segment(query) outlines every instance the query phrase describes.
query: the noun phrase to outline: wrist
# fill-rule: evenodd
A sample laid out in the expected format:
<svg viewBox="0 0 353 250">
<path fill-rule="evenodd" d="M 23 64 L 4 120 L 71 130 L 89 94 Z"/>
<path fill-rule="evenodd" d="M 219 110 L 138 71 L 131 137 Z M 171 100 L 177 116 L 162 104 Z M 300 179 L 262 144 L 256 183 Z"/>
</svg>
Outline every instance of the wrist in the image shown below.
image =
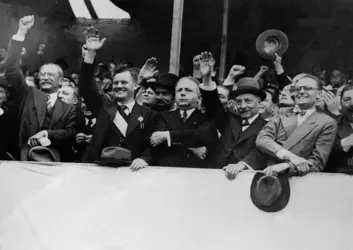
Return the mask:
<svg viewBox="0 0 353 250">
<path fill-rule="evenodd" d="M 28 31 L 27 30 L 19 29 L 16 34 L 17 36 L 21 36 L 25 37 L 26 36 Z"/>
<path fill-rule="evenodd" d="M 84 62 L 89 64 L 93 64 L 95 59 L 96 53 L 95 51 L 88 50 L 85 55 L 84 60 Z"/>
</svg>

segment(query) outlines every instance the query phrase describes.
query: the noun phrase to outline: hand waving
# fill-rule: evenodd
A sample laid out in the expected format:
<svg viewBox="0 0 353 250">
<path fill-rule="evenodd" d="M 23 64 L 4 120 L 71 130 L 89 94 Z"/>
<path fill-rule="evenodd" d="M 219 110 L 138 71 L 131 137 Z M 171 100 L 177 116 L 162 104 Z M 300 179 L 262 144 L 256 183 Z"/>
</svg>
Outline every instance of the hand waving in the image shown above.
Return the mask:
<svg viewBox="0 0 353 250">
<path fill-rule="evenodd" d="M 103 45 L 106 40 L 106 38 L 100 39 L 98 30 L 96 29 L 92 26 L 91 26 L 85 31 L 84 35 L 85 33 L 86 44 L 85 44 L 88 51 L 97 51 L 102 48 Z"/>
<path fill-rule="evenodd" d="M 20 19 L 19 22 L 19 30 L 22 34 L 26 34 L 34 25 L 34 19 L 35 21 L 34 15 L 29 15 L 31 16 L 26 16 Z"/>
<path fill-rule="evenodd" d="M 201 61 L 200 68 L 201 76 L 203 77 L 207 77 L 211 76 L 211 66 L 210 62 L 211 58 L 213 58 L 211 53 L 207 52 L 203 52 L 202 54 L 201 52 Z"/>
<path fill-rule="evenodd" d="M 139 83 L 143 82 L 142 81 L 142 80 L 146 80 L 155 77 L 159 72 L 160 71 L 156 70 L 158 62 L 156 58 L 152 57 L 148 59 L 141 69 L 139 74 L 138 79 Z"/>
</svg>

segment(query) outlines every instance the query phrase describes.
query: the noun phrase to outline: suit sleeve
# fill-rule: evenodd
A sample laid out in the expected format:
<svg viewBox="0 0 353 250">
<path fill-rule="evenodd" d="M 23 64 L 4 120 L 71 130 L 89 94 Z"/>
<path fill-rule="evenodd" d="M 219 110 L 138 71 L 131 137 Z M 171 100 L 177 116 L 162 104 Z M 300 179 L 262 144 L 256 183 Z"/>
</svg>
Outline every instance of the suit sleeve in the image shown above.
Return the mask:
<svg viewBox="0 0 353 250">
<path fill-rule="evenodd" d="M 284 149 L 282 146 L 275 142 L 276 136 L 277 136 L 279 127 L 281 123 L 280 117 L 273 117 L 273 118 L 268 121 L 268 122 L 259 133 L 257 137 L 256 144 L 257 148 L 263 153 L 277 158 L 276 154 L 279 150 Z"/>
<path fill-rule="evenodd" d="M 290 82 L 292 81 L 290 81 L 285 73 L 280 73 L 282 74 L 277 75 L 277 80 L 279 88 L 279 90 L 281 90 L 286 86 L 292 83 Z"/>
<path fill-rule="evenodd" d="M 218 139 L 217 131 L 213 122 L 211 121 L 205 121 L 204 123 L 200 124 L 197 128 L 193 129 L 189 129 L 177 130 L 170 131 L 171 144 L 174 145 L 182 145 L 186 147 L 200 147 L 209 145 Z"/>
<path fill-rule="evenodd" d="M 18 41 L 11 39 L 9 44 L 8 49 L 7 55 L 5 61 L 5 76 L 7 81 L 11 88 L 11 93 L 14 97 L 15 104 L 17 107 L 22 104 L 25 98 L 29 91 L 29 86 L 27 85 L 20 66 L 22 46 L 23 46 L 23 42 Z"/>
<path fill-rule="evenodd" d="M 95 67 L 94 64 L 88 64 L 84 62 L 82 62 L 79 78 L 79 83 L 78 81 L 80 95 L 83 97 L 88 108 L 92 113 L 94 117 L 97 117 L 100 110 L 103 104 L 104 100 L 104 98 L 108 98 L 101 94 L 100 94 L 96 85 L 94 82 L 94 71 Z"/>
<path fill-rule="evenodd" d="M 265 169 L 266 165 L 266 157 L 259 149 L 255 148 L 254 148 L 247 156 L 240 161 L 245 163 L 253 169 L 257 170 L 261 170 Z"/>
<path fill-rule="evenodd" d="M 319 172 L 323 171 L 331 152 L 333 146 L 335 141 L 337 126 L 337 124 L 335 120 L 331 120 L 331 121 L 326 123 L 323 128 L 320 134 L 316 140 L 314 148 L 308 158 L 309 161 L 312 162 L 312 167 L 310 171 L 311 172 Z"/>
<path fill-rule="evenodd" d="M 207 91 L 202 89 L 200 89 L 201 94 L 207 117 L 212 120 L 215 120 L 217 128 L 221 133 L 223 132 L 227 123 L 228 118 L 228 114 L 223 107 L 223 106 L 219 98 L 217 89 L 211 91 Z"/>
<path fill-rule="evenodd" d="M 142 154 L 140 158 L 147 162 L 149 165 L 152 164 L 152 159 L 154 152 L 150 143 L 150 138 L 153 132 L 156 131 L 156 128 L 159 120 L 160 114 L 157 113 L 151 110 L 150 111 L 150 117 L 149 122 L 147 125 L 147 134 L 145 139 L 143 143 L 144 143 L 144 149 Z"/>
<path fill-rule="evenodd" d="M 68 112 L 67 116 L 65 129 L 52 130 L 48 130 L 48 138 L 55 143 L 67 142 L 72 142 L 72 141 L 76 134 L 76 112 L 74 107 L 72 106 Z"/>
</svg>

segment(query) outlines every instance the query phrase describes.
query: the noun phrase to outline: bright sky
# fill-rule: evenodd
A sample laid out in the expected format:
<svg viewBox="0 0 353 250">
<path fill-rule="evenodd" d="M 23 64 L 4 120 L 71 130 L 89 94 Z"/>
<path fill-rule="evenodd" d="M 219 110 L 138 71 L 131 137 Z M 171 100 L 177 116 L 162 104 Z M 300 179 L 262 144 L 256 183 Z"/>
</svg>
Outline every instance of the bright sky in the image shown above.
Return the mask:
<svg viewBox="0 0 353 250">
<path fill-rule="evenodd" d="M 129 13 L 119 8 L 115 5 L 109 0 L 91 0 L 91 2 L 99 19 L 130 19 L 130 17 Z M 91 17 L 88 10 L 86 5 L 83 0 L 69 0 L 72 9 L 74 13 L 77 18 L 81 17 L 89 19 L 91 19 Z"/>
</svg>

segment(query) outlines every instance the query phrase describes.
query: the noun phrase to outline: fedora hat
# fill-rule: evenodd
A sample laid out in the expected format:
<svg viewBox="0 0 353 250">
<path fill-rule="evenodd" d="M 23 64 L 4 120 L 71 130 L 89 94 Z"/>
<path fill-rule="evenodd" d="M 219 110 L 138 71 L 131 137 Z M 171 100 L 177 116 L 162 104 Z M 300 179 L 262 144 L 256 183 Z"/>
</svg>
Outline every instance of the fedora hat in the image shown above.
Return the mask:
<svg viewBox="0 0 353 250">
<path fill-rule="evenodd" d="M 266 176 L 262 173 L 256 173 L 253 178 L 251 185 L 251 189 L 250 193 L 253 204 L 258 208 L 263 211 L 268 212 L 277 212 L 285 208 L 288 203 L 290 195 L 290 188 L 288 179 L 286 175 L 280 172 L 277 176 Z"/>
<path fill-rule="evenodd" d="M 260 97 L 261 101 L 263 101 L 266 97 L 266 93 L 262 90 L 260 89 L 258 81 L 256 79 L 249 77 L 245 77 L 238 80 L 237 84 L 234 85 L 232 90 L 229 95 L 229 98 L 232 99 L 242 94 L 253 94 L 259 97 Z"/>
<path fill-rule="evenodd" d="M 256 48 L 259 54 L 264 58 L 270 60 L 274 60 L 275 58 L 275 54 L 276 52 L 279 56 L 283 56 L 286 52 L 288 48 L 289 42 L 288 38 L 286 34 L 279 30 L 271 29 L 272 30 L 267 30 L 262 33 L 257 37 L 256 44 Z"/>
<path fill-rule="evenodd" d="M 173 93 L 174 95 L 176 85 L 179 79 L 180 78 L 176 75 L 171 73 L 161 73 L 156 77 L 156 81 L 147 81 L 145 82 L 145 86 L 151 87 L 154 90 L 159 87 L 164 88 Z"/>
<path fill-rule="evenodd" d="M 96 161 L 97 164 L 107 166 L 115 167 L 122 166 L 126 166 L 131 164 L 131 151 L 121 147 L 112 146 L 110 147 L 104 148 L 101 153 L 101 157 L 99 161 Z"/>
<path fill-rule="evenodd" d="M 59 162 L 60 160 L 60 156 L 53 150 L 47 147 L 41 146 L 34 146 L 36 147 L 32 147 L 28 152 L 28 159 L 29 161 L 48 162 Z"/>
</svg>

